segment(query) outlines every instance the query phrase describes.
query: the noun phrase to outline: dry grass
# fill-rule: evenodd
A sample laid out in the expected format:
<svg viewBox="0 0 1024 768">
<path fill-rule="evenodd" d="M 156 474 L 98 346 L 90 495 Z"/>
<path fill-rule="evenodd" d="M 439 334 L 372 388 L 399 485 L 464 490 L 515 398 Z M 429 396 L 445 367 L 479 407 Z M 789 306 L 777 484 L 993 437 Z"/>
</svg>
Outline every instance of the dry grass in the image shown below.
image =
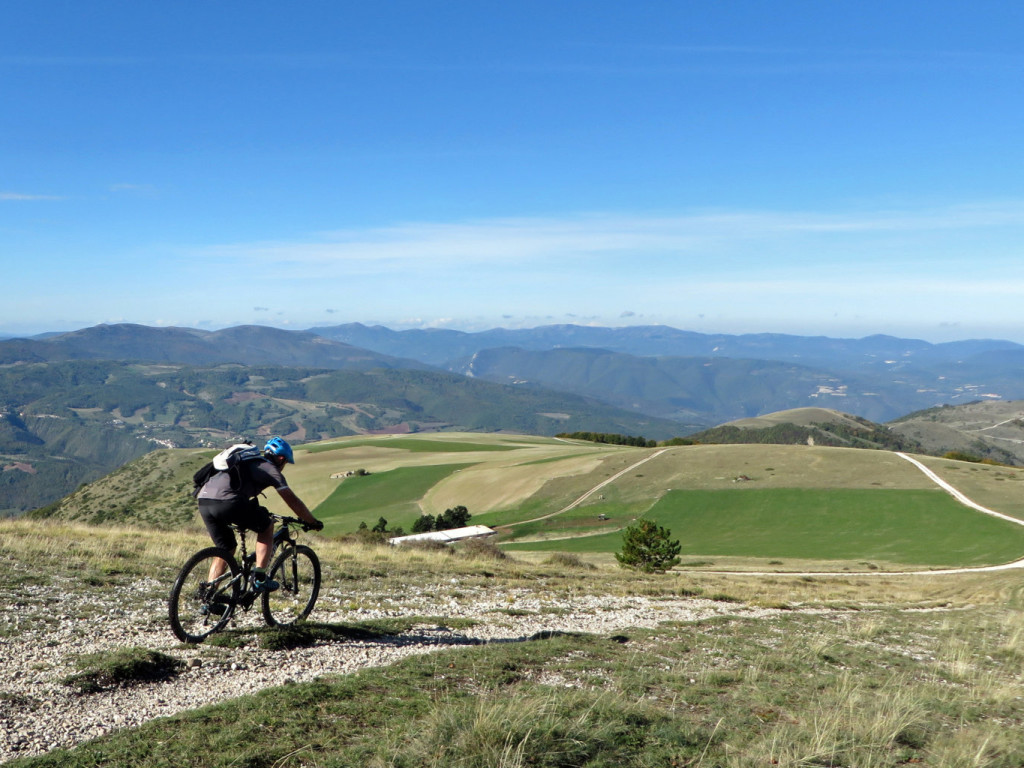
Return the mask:
<svg viewBox="0 0 1024 768">
<path fill-rule="evenodd" d="M 108 568 L 129 561 L 135 562 L 137 567 L 160 566 L 168 562 L 181 563 L 193 552 L 210 542 L 204 531 L 179 531 L 175 532 L 108 526 L 97 526 L 48 520 L 34 521 L 21 519 L 0 521 L 0 556 L 19 562 L 36 564 L 39 569 L 52 569 L 59 572 L 65 568 Z"/>
<path fill-rule="evenodd" d="M 311 534 L 303 536 L 316 550 L 325 564 L 356 584 L 372 584 L 378 590 L 413 583 L 421 587 L 448 582 L 454 574 L 481 578 L 496 586 L 540 585 L 554 593 L 666 596 L 697 596 L 726 598 L 764 607 L 846 606 L 927 609 L 998 605 L 1023 606 L 1022 585 L 1019 572 L 929 576 L 877 575 L 844 575 L 805 577 L 797 575 L 766 576 L 678 571 L 665 575 L 644 575 L 620 569 L 610 556 L 578 556 L 572 568 L 548 553 L 518 553 L 514 556 L 497 560 L 489 550 L 474 557 L 472 550 L 429 549 L 372 545 Z M 172 532 L 140 528 L 104 527 L 50 521 L 4 520 L 0 522 L 0 558 L 9 563 L 33 563 L 32 573 L 149 573 L 168 580 L 189 555 L 210 543 L 204 531 L 194 530 Z M 1014 628 L 1019 640 L 1024 638 L 1024 626 Z"/>
<path fill-rule="evenodd" d="M 1008 515 L 1024 520 L 1024 468 L 996 466 L 923 456 L 915 456 L 940 476 L 978 504 Z"/>
</svg>

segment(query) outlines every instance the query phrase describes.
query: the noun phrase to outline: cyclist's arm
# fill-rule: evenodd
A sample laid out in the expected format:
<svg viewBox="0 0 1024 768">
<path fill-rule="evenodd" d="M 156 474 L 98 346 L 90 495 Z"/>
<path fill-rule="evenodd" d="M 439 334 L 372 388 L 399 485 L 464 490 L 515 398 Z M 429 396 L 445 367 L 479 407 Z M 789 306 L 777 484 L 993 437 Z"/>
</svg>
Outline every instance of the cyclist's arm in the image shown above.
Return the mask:
<svg viewBox="0 0 1024 768">
<path fill-rule="evenodd" d="M 280 496 L 294 513 L 301 519 L 307 523 L 314 524 L 318 522 L 306 506 L 289 487 L 285 487 L 277 489 Z"/>
</svg>

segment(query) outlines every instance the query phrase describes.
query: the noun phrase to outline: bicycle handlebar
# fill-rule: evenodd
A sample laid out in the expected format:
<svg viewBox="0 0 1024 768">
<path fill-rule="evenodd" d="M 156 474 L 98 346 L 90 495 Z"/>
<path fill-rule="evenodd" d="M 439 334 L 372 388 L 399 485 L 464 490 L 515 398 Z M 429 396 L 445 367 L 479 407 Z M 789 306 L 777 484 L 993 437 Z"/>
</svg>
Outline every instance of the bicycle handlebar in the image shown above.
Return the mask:
<svg viewBox="0 0 1024 768">
<path fill-rule="evenodd" d="M 314 530 L 318 530 L 316 527 L 307 522 L 296 517 L 284 516 L 275 514 L 271 514 L 272 517 L 283 525 L 298 525 L 305 531 Z"/>
</svg>

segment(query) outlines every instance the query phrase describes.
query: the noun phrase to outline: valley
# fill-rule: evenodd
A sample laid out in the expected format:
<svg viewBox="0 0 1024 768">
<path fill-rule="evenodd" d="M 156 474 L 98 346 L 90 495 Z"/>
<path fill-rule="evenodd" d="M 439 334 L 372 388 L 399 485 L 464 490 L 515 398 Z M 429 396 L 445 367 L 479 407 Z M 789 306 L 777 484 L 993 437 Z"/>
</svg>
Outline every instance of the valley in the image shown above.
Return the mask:
<svg viewBox="0 0 1024 768">
<path fill-rule="evenodd" d="M 694 435 L 713 443 L 755 440 L 749 420 L 806 409 L 845 413 L 874 424 L 873 446 L 942 454 L 952 451 L 1011 464 L 1024 463 L 1024 429 L 1013 416 L 1015 398 L 1024 397 L 1020 345 L 984 339 L 940 345 L 881 336 L 850 340 L 765 334 L 746 336 L 702 335 L 664 327 L 602 328 L 551 326 L 510 332 L 400 331 L 354 324 L 296 332 L 249 325 L 215 332 L 121 324 L 29 339 L 0 339 L 0 514 L 16 515 L 45 506 L 135 458 L 164 447 L 202 448 L 279 433 L 301 445 L 343 435 L 467 431 L 547 435 L 585 431 L 636 435 L 659 441 Z M 977 414 L 981 427 L 958 421 L 956 408 Z M 849 444 L 812 431 L 803 436 L 832 446 Z M 743 423 L 739 437 L 706 431 Z M 996 408 L 1001 418 L 985 419 L 987 407 Z"/>
</svg>

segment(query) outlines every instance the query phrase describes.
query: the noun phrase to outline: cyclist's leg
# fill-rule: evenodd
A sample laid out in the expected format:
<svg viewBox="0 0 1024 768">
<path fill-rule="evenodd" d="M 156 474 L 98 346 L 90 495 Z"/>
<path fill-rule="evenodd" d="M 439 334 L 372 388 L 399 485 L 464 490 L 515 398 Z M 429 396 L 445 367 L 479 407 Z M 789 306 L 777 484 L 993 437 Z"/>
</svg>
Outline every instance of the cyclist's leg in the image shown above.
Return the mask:
<svg viewBox="0 0 1024 768">
<path fill-rule="evenodd" d="M 216 546 L 233 553 L 237 546 L 237 541 L 231 526 L 235 511 L 235 503 L 220 500 L 200 499 L 198 504 L 200 513 L 211 539 Z M 212 582 L 225 572 L 228 566 L 227 562 L 220 558 L 214 558 L 210 564 L 208 580 Z"/>
<path fill-rule="evenodd" d="M 214 558 L 211 562 L 207 580 L 210 582 L 214 581 L 226 571 L 228 567 L 228 562 L 220 558 Z"/>
<path fill-rule="evenodd" d="M 274 528 L 274 521 L 268 510 L 253 499 L 238 515 L 235 522 L 246 529 L 256 532 L 257 536 L 255 550 L 255 567 L 266 570 L 269 564 L 273 546 Z"/>
<path fill-rule="evenodd" d="M 273 545 L 274 527 L 272 522 L 268 527 L 259 532 L 257 537 L 256 552 L 256 559 L 255 563 L 256 567 L 261 568 L 265 570 L 269 564 Z"/>
</svg>

